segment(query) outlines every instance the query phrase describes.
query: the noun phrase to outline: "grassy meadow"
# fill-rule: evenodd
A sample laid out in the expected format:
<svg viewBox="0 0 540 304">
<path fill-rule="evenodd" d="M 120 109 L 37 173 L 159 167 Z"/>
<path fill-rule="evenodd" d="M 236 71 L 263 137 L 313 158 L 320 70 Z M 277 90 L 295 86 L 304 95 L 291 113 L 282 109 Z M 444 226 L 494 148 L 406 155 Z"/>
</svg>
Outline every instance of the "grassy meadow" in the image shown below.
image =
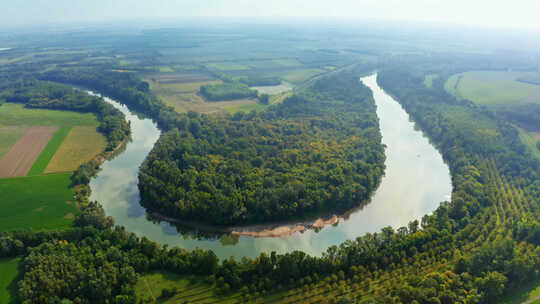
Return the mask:
<svg viewBox="0 0 540 304">
<path fill-rule="evenodd" d="M 467 99 L 479 104 L 488 105 L 509 105 L 521 103 L 540 103 L 540 86 L 528 83 L 518 81 L 519 77 L 523 77 L 529 73 L 523 72 L 485 71 L 472 71 L 454 75 L 448 79 L 445 85 L 445 89 L 450 93 L 461 99 Z"/>
<path fill-rule="evenodd" d="M 42 109 L 32 109 L 24 108 L 23 104 L 6 103 L 0 106 L 0 126 L 26 126 L 30 125 L 39 126 L 79 126 L 83 125 L 90 126 L 97 126 L 98 122 L 93 114 L 85 113 L 79 113 L 67 111 L 50 110 Z"/>
<path fill-rule="evenodd" d="M 21 229 L 31 229 L 36 231 L 62 229 L 70 227 L 77 209 L 73 202 L 73 191 L 70 187 L 71 181 L 71 173 L 65 173 L 63 174 L 55 174 L 15 178 L 0 179 L 0 232 L 5 231 Z"/>
<path fill-rule="evenodd" d="M 0 259 L 0 269 L 1 273 L 0 278 L 0 304 L 10 304 L 18 302 L 15 296 L 17 292 L 17 286 L 16 282 L 18 281 L 20 274 L 19 268 L 21 267 L 21 258 L 8 258 L 6 259 Z"/>
</svg>

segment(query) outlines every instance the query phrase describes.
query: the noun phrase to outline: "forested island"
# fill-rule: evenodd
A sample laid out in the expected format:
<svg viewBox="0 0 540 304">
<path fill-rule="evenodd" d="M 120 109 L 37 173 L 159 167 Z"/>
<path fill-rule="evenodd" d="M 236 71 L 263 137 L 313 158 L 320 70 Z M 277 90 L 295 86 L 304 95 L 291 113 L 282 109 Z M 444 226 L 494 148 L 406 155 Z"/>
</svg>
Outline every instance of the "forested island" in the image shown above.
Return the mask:
<svg viewBox="0 0 540 304">
<path fill-rule="evenodd" d="M 182 220 L 196 220 L 217 225 L 255 223 L 302 217 L 306 215 L 324 211 L 345 211 L 366 202 L 379 183 L 384 170 L 384 154 L 373 100 L 370 90 L 358 82 L 358 75 L 353 73 L 341 73 L 334 76 L 318 80 L 306 91 L 295 95 L 261 113 L 251 112 L 247 114 L 239 112 L 231 116 L 202 116 L 192 112 L 188 114 L 189 120 L 163 135 L 141 167 L 139 178 L 142 205 L 152 212 Z"/>
</svg>

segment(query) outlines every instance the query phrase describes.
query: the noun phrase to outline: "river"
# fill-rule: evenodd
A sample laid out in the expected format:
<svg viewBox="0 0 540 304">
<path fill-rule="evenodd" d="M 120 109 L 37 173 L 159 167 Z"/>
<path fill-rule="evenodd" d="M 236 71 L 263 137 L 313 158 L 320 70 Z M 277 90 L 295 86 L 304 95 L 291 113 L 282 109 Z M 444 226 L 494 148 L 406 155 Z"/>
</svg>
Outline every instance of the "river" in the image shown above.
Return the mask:
<svg viewBox="0 0 540 304">
<path fill-rule="evenodd" d="M 398 102 L 388 95 L 377 84 L 375 75 L 361 78 L 362 82 L 372 90 L 377 107 L 383 142 L 386 146 L 386 168 L 384 176 L 370 203 L 341 220 L 338 225 L 325 227 L 319 231 L 309 230 L 278 238 L 226 237 L 210 239 L 196 239 L 178 232 L 176 228 L 165 222 L 155 223 L 147 220 L 144 209 L 139 204 L 139 194 L 137 184 L 138 167 L 152 148 L 161 133 L 156 125 L 149 119 L 141 119 L 130 112 L 128 108 L 108 98 L 105 99 L 121 110 L 131 122 L 132 132 L 132 140 L 123 153 L 102 165 L 102 169 L 90 183 L 92 191 L 90 199 L 99 201 L 103 206 L 107 215 L 112 216 L 117 224 L 124 226 L 127 230 L 161 243 L 188 249 L 200 248 L 213 250 L 218 257 L 253 257 L 263 252 L 275 251 L 279 253 L 301 250 L 309 254 L 320 256 L 329 246 L 338 245 L 346 240 L 355 238 L 369 232 L 376 232 L 387 225 L 396 228 L 407 225 L 410 220 L 419 219 L 425 214 L 433 212 L 441 201 L 449 200 L 452 188 L 449 170 L 439 153 L 422 133 L 414 128 L 414 124 Z"/>
</svg>

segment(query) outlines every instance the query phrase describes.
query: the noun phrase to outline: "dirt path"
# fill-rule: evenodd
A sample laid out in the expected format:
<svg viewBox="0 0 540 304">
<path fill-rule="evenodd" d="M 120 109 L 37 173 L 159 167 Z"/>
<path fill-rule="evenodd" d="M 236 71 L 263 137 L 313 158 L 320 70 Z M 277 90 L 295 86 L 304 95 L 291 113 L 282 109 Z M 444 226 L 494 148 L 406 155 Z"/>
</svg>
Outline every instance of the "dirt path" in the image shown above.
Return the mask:
<svg viewBox="0 0 540 304">
<path fill-rule="evenodd" d="M 11 148 L 0 160 L 0 178 L 15 177 L 25 176 L 43 149 L 47 144 L 52 136 L 56 131 L 59 128 L 55 126 L 34 126 L 27 130 L 26 132 Z"/>
</svg>

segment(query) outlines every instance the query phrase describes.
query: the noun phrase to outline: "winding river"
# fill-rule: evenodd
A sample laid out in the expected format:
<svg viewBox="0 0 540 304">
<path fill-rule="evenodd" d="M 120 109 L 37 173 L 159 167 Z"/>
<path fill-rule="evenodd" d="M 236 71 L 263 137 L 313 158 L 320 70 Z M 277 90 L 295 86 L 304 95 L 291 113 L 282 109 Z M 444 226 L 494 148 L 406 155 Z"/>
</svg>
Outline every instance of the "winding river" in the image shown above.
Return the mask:
<svg viewBox="0 0 540 304">
<path fill-rule="evenodd" d="M 185 234 L 179 233 L 175 227 L 167 223 L 157 223 L 147 220 L 144 208 L 139 205 L 139 195 L 137 185 L 138 167 L 152 148 L 160 133 L 156 125 L 149 119 L 141 119 L 130 112 L 128 108 L 108 98 L 106 100 L 121 110 L 131 122 L 132 132 L 132 140 L 122 154 L 102 165 L 102 169 L 90 183 L 92 191 L 90 199 L 99 201 L 103 206 L 107 215 L 112 216 L 117 224 L 124 226 L 127 230 L 169 246 L 177 246 L 188 249 L 200 248 L 213 250 L 219 258 L 234 256 L 240 258 L 244 256 L 253 257 L 262 252 L 275 251 L 279 253 L 301 250 L 310 254 L 319 256 L 330 246 L 339 244 L 346 240 L 355 238 L 369 232 L 376 232 L 385 226 L 400 227 L 415 219 L 419 219 L 425 214 L 433 212 L 441 201 L 449 200 L 451 193 L 451 182 L 449 170 L 439 153 L 409 119 L 408 115 L 399 104 L 379 87 L 376 81 L 376 75 L 361 78 L 362 82 L 372 90 L 377 107 L 383 142 L 386 146 L 386 171 L 381 183 L 370 203 L 363 208 L 350 214 L 337 225 L 325 227 L 319 231 L 309 230 L 278 238 L 226 237 L 211 239 L 195 239 Z"/>
</svg>

